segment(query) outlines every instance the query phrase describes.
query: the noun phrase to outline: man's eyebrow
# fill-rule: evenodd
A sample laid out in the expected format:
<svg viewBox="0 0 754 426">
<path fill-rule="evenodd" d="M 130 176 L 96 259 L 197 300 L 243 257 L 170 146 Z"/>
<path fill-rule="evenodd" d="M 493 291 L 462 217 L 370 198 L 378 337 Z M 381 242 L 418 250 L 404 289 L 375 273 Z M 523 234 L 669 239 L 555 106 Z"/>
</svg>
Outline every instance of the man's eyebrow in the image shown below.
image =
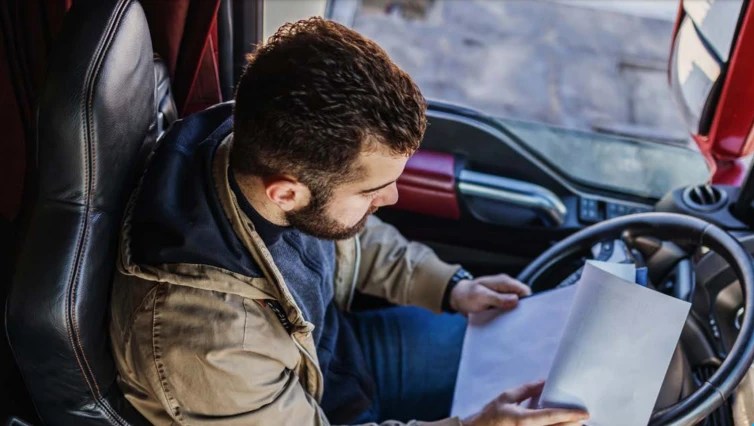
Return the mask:
<svg viewBox="0 0 754 426">
<path fill-rule="evenodd" d="M 373 188 L 367 189 L 360 191 L 361 194 L 364 194 L 376 191 L 386 187 L 397 181 L 395 180 L 388 182 L 379 186 Z"/>
</svg>

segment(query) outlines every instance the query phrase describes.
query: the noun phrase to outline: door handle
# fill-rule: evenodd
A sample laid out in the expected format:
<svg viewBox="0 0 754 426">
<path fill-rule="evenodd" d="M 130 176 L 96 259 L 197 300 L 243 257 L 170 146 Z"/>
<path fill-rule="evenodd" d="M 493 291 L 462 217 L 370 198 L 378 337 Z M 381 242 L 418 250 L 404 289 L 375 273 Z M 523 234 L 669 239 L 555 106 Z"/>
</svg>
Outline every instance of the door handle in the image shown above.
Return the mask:
<svg viewBox="0 0 754 426">
<path fill-rule="evenodd" d="M 565 221 L 567 210 L 566 206 L 558 196 L 542 186 L 522 181 L 463 169 L 460 173 L 458 180 L 458 188 L 461 194 L 468 196 L 473 196 L 506 203 L 516 206 L 535 210 L 546 223 L 556 226 L 562 225 Z"/>
</svg>

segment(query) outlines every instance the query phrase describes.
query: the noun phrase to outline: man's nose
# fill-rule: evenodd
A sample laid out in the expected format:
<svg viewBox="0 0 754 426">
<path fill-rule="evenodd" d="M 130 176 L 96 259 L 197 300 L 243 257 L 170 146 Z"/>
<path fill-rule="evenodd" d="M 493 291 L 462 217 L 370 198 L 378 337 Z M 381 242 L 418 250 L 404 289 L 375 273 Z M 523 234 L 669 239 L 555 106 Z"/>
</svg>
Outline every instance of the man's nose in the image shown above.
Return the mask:
<svg viewBox="0 0 754 426">
<path fill-rule="evenodd" d="M 395 204 L 398 200 L 399 196 L 396 183 L 392 183 L 392 184 L 384 188 L 381 194 L 374 200 L 373 204 L 375 207 L 379 207 L 391 205 Z"/>
</svg>

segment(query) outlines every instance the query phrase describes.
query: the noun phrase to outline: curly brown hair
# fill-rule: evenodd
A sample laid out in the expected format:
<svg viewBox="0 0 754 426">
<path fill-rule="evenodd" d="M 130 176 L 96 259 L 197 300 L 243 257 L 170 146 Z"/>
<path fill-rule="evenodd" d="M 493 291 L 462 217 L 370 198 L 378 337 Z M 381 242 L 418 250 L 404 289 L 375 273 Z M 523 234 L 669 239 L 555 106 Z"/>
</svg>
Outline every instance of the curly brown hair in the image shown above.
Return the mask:
<svg viewBox="0 0 754 426">
<path fill-rule="evenodd" d="M 360 174 L 353 165 L 360 152 L 376 142 L 388 148 L 391 153 L 398 155 L 410 155 L 418 148 L 426 127 L 426 101 L 409 75 L 397 67 L 377 44 L 343 25 L 316 17 L 284 25 L 248 58 L 248 63 L 236 89 L 234 117 L 234 142 L 231 158 L 232 169 L 238 173 L 266 177 L 286 174 L 291 175 L 314 190 L 327 190 L 338 184 L 355 178 Z"/>
</svg>

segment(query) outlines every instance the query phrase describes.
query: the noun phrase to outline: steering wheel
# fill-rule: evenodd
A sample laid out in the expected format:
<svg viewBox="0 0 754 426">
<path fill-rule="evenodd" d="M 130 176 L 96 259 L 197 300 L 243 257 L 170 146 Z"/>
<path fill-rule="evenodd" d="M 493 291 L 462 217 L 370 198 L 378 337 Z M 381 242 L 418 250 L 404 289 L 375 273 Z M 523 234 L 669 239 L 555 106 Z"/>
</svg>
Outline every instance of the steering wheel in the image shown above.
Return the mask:
<svg viewBox="0 0 754 426">
<path fill-rule="evenodd" d="M 518 279 L 522 282 L 532 285 L 548 270 L 570 256 L 585 251 L 600 241 L 622 237 L 630 240 L 637 237 L 646 236 L 682 243 L 708 247 L 725 259 L 734 271 L 742 286 L 745 310 L 739 333 L 728 355 L 714 375 L 689 396 L 668 407 L 654 412 L 650 420 L 650 425 L 683 425 L 696 424 L 717 409 L 733 392 L 748 371 L 754 359 L 754 270 L 751 257 L 736 239 L 720 228 L 703 220 L 689 216 L 669 213 L 642 213 L 606 220 L 575 233 L 545 251 L 519 274 Z"/>
</svg>

